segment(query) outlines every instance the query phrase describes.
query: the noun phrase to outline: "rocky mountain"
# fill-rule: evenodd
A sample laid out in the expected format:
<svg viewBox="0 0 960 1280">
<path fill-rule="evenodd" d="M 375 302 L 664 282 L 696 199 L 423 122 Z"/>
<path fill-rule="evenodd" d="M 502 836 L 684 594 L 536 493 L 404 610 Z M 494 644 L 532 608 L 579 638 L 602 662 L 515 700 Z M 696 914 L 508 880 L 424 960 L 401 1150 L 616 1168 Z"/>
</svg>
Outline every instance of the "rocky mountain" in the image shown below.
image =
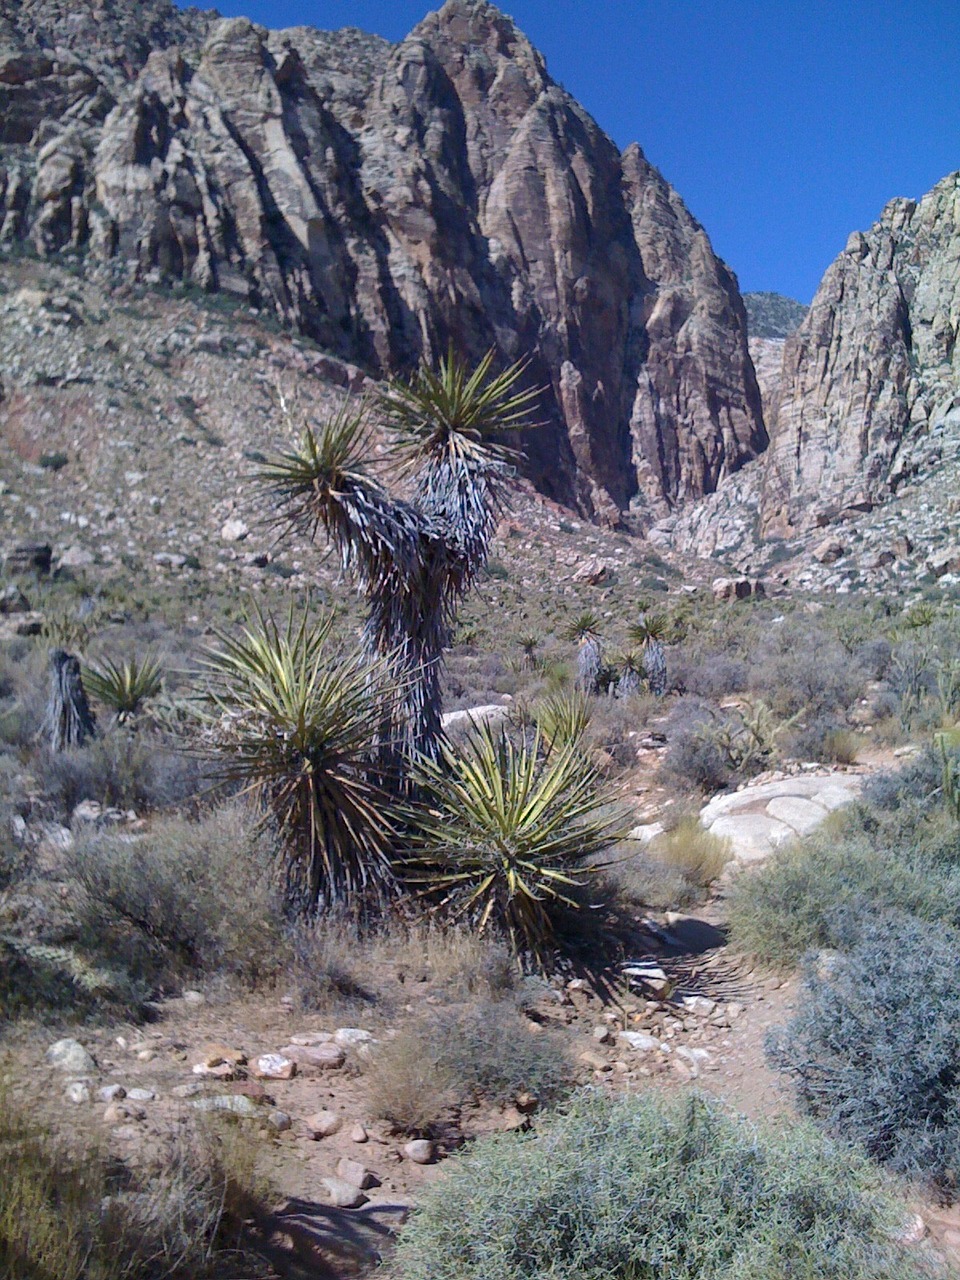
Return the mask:
<svg viewBox="0 0 960 1280">
<path fill-rule="evenodd" d="M 960 432 L 960 352 L 956 349 L 960 322 L 960 173 L 946 178 L 920 200 L 893 199 L 869 232 L 854 233 L 823 279 L 806 320 L 785 345 L 779 404 L 766 463 L 760 505 L 762 534 L 787 536 L 845 510 L 868 510 L 913 477 L 930 473 L 955 446 Z"/>
<path fill-rule="evenodd" d="M 747 318 L 750 339 L 783 340 L 790 336 L 801 324 L 809 309 L 806 305 L 777 292 L 746 292 L 743 297 Z"/>
<path fill-rule="evenodd" d="M 186 285 L 235 296 L 374 374 L 409 368 L 422 352 L 433 357 L 452 341 L 475 356 L 494 345 L 505 360 L 528 356 L 530 377 L 543 386 L 542 427 L 528 441 L 529 470 L 542 490 L 599 519 L 640 525 L 710 491 L 765 448 L 767 439 L 738 285 L 676 193 L 634 145 L 621 155 L 596 123 L 548 74 L 543 59 L 511 21 L 484 0 L 450 0 L 396 46 L 357 31 L 265 30 L 245 20 L 176 9 L 166 0 L 0 0 L 0 244 L 77 262 L 90 279 Z"/>
</svg>

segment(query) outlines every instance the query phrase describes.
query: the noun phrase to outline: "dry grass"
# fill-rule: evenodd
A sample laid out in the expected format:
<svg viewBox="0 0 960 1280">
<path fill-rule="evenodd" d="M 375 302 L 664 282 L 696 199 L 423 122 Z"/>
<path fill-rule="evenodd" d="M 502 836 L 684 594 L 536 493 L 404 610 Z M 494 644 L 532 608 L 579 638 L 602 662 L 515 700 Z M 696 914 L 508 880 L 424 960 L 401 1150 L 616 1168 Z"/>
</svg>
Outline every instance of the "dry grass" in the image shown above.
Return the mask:
<svg viewBox="0 0 960 1280">
<path fill-rule="evenodd" d="M 705 888 L 718 878 L 731 856 L 730 841 L 713 835 L 703 828 L 695 815 L 684 816 L 672 829 L 656 837 L 651 845 L 651 850 L 661 862 L 678 871 L 691 883 L 701 888 Z"/>
</svg>

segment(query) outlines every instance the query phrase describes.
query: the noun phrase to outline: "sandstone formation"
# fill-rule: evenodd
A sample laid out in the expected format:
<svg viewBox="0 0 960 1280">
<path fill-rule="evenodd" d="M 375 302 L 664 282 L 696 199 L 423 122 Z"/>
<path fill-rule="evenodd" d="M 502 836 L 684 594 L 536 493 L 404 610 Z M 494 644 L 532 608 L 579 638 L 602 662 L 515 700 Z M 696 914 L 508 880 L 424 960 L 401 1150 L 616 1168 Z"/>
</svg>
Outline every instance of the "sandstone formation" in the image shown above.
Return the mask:
<svg viewBox="0 0 960 1280">
<path fill-rule="evenodd" d="M 865 512 L 912 477 L 940 464 L 960 427 L 960 358 L 956 343 L 960 321 L 960 174 L 946 177 L 920 201 L 893 199 L 868 233 L 855 233 L 825 276 L 800 331 L 786 341 L 779 406 L 766 463 L 760 505 L 762 535 L 787 535 L 846 513 Z"/>
<path fill-rule="evenodd" d="M 715 488 L 767 445 L 737 281 L 713 253 L 705 233 L 636 146 L 621 155 L 588 114 L 548 75 L 542 58 L 510 20 L 484 0 L 451 0 L 396 46 L 354 30 L 326 34 L 305 27 L 271 33 L 245 20 L 174 9 L 166 0 L 0 0 L 0 242 L 27 242 L 45 256 L 73 252 L 106 277 L 220 290 L 279 317 L 335 354 L 376 373 L 409 368 L 422 352 L 435 357 L 452 341 L 474 356 L 495 345 L 505 359 L 530 356 L 529 376 L 543 386 L 542 427 L 528 439 L 529 470 L 543 490 L 613 523 L 628 511 L 639 525 Z"/>
</svg>

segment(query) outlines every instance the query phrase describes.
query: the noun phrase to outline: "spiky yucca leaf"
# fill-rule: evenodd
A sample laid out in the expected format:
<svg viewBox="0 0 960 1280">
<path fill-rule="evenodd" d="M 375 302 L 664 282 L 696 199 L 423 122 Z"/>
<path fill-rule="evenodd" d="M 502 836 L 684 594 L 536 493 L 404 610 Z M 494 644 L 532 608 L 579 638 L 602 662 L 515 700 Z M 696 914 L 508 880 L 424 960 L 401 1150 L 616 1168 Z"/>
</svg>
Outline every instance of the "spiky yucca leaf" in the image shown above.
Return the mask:
<svg viewBox="0 0 960 1280">
<path fill-rule="evenodd" d="M 158 696 L 163 688 L 163 674 L 161 664 L 155 657 L 149 656 L 140 659 L 134 657 L 118 661 L 107 658 L 92 663 L 82 672 L 82 682 L 87 694 L 111 709 L 121 720 L 136 715 L 143 707 L 144 703 Z"/>
<path fill-rule="evenodd" d="M 425 806 L 415 813 L 411 845 L 411 878 L 437 897 L 439 910 L 470 921 L 478 930 L 496 929 L 505 934 L 517 954 L 543 966 L 557 944 L 557 916 L 561 909 L 578 909 L 577 889 L 584 881 L 584 860 L 607 849 L 623 837 L 628 824 L 622 810 L 610 808 L 596 771 L 576 740 L 542 753 L 540 739 L 515 745 L 503 730 L 478 725 L 463 752 L 448 749 L 441 763 L 424 762 L 418 776 L 426 795 Z"/>
<path fill-rule="evenodd" d="M 509 461 L 514 452 L 491 440 L 491 435 L 531 427 L 531 414 L 541 391 L 537 388 L 517 389 L 529 362 L 521 360 L 499 374 L 494 372 L 495 352 L 491 349 L 474 368 L 456 354 L 451 342 L 446 358 L 441 358 L 436 372 L 423 362 L 408 382 L 393 381 L 378 395 L 377 406 L 395 433 L 394 454 L 404 468 L 414 469 L 426 461 L 446 464 L 458 471 L 469 462 Z"/>
<path fill-rule="evenodd" d="M 297 622 L 292 608 L 284 628 L 261 614 L 239 637 L 218 633 L 218 648 L 208 650 L 204 660 L 207 677 L 205 716 L 209 743 L 221 759 L 223 774 L 253 795 L 274 817 L 286 839 L 285 891 L 288 908 L 299 913 L 343 905 L 356 906 L 390 892 L 395 882 L 390 855 L 394 827 L 390 801 L 369 771 L 370 752 L 387 715 L 387 668 L 355 654 L 336 659 L 327 652 L 332 617 L 313 622 L 305 615 Z"/>
<path fill-rule="evenodd" d="M 639 645 L 646 645 L 653 641 L 663 643 L 668 639 L 669 631 L 669 620 L 665 612 L 659 611 L 651 611 L 641 615 L 637 623 L 631 625 L 628 629 L 629 638 Z"/>
<path fill-rule="evenodd" d="M 582 743 L 590 723 L 591 715 L 588 701 L 581 691 L 569 692 L 564 691 L 549 695 L 532 708 L 533 718 L 548 751 L 571 744 Z"/>
<path fill-rule="evenodd" d="M 579 642 L 589 639 L 598 639 L 602 623 L 598 615 L 590 611 L 584 611 L 575 617 L 564 630 L 563 634 L 566 639 Z"/>
</svg>

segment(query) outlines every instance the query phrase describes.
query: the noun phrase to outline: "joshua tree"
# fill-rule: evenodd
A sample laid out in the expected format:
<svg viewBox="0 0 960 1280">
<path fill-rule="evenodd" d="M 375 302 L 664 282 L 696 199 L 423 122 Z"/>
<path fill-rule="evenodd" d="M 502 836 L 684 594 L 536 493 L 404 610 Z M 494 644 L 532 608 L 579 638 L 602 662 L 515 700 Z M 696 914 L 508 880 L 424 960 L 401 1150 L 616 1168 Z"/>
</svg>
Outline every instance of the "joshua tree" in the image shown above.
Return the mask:
<svg viewBox="0 0 960 1280">
<path fill-rule="evenodd" d="M 669 628 L 667 616 L 658 612 L 642 613 L 638 621 L 629 630 L 630 638 L 642 647 L 643 670 L 651 692 L 658 697 L 662 697 L 666 691 L 667 681 L 667 670 L 664 644 Z"/>
<path fill-rule="evenodd" d="M 620 655 L 617 661 L 617 665 L 620 673 L 616 685 L 616 696 L 621 699 L 639 693 L 645 668 L 644 654 L 632 648 Z"/>
<path fill-rule="evenodd" d="M 577 661 L 577 686 L 583 692 L 589 694 L 599 693 L 602 664 L 602 646 L 599 634 L 600 621 L 594 613 L 584 612 L 574 619 L 566 631 L 567 638 L 578 641 L 579 646 Z"/>
<path fill-rule="evenodd" d="M 305 426 L 299 446 L 266 464 L 260 474 L 280 504 L 280 520 L 313 536 L 322 527 L 338 550 L 344 569 L 352 570 L 369 607 L 363 638 L 369 658 L 388 662 L 398 685 L 398 709 L 382 738 L 383 763 L 421 756 L 436 760 L 440 754 L 440 671 L 444 648 L 449 644 L 458 604 L 485 565 L 508 477 L 512 474 L 511 453 L 490 436 L 528 425 L 538 390 L 517 388 L 525 367 L 523 361 L 496 375 L 491 351 L 472 371 L 451 349 L 436 373 L 423 364 L 409 382 L 392 381 L 370 405 L 346 402 L 331 420 L 318 427 Z M 393 433 L 392 457 L 409 488 L 409 499 L 396 498 L 371 472 L 368 462 L 371 407 Z"/>
</svg>

